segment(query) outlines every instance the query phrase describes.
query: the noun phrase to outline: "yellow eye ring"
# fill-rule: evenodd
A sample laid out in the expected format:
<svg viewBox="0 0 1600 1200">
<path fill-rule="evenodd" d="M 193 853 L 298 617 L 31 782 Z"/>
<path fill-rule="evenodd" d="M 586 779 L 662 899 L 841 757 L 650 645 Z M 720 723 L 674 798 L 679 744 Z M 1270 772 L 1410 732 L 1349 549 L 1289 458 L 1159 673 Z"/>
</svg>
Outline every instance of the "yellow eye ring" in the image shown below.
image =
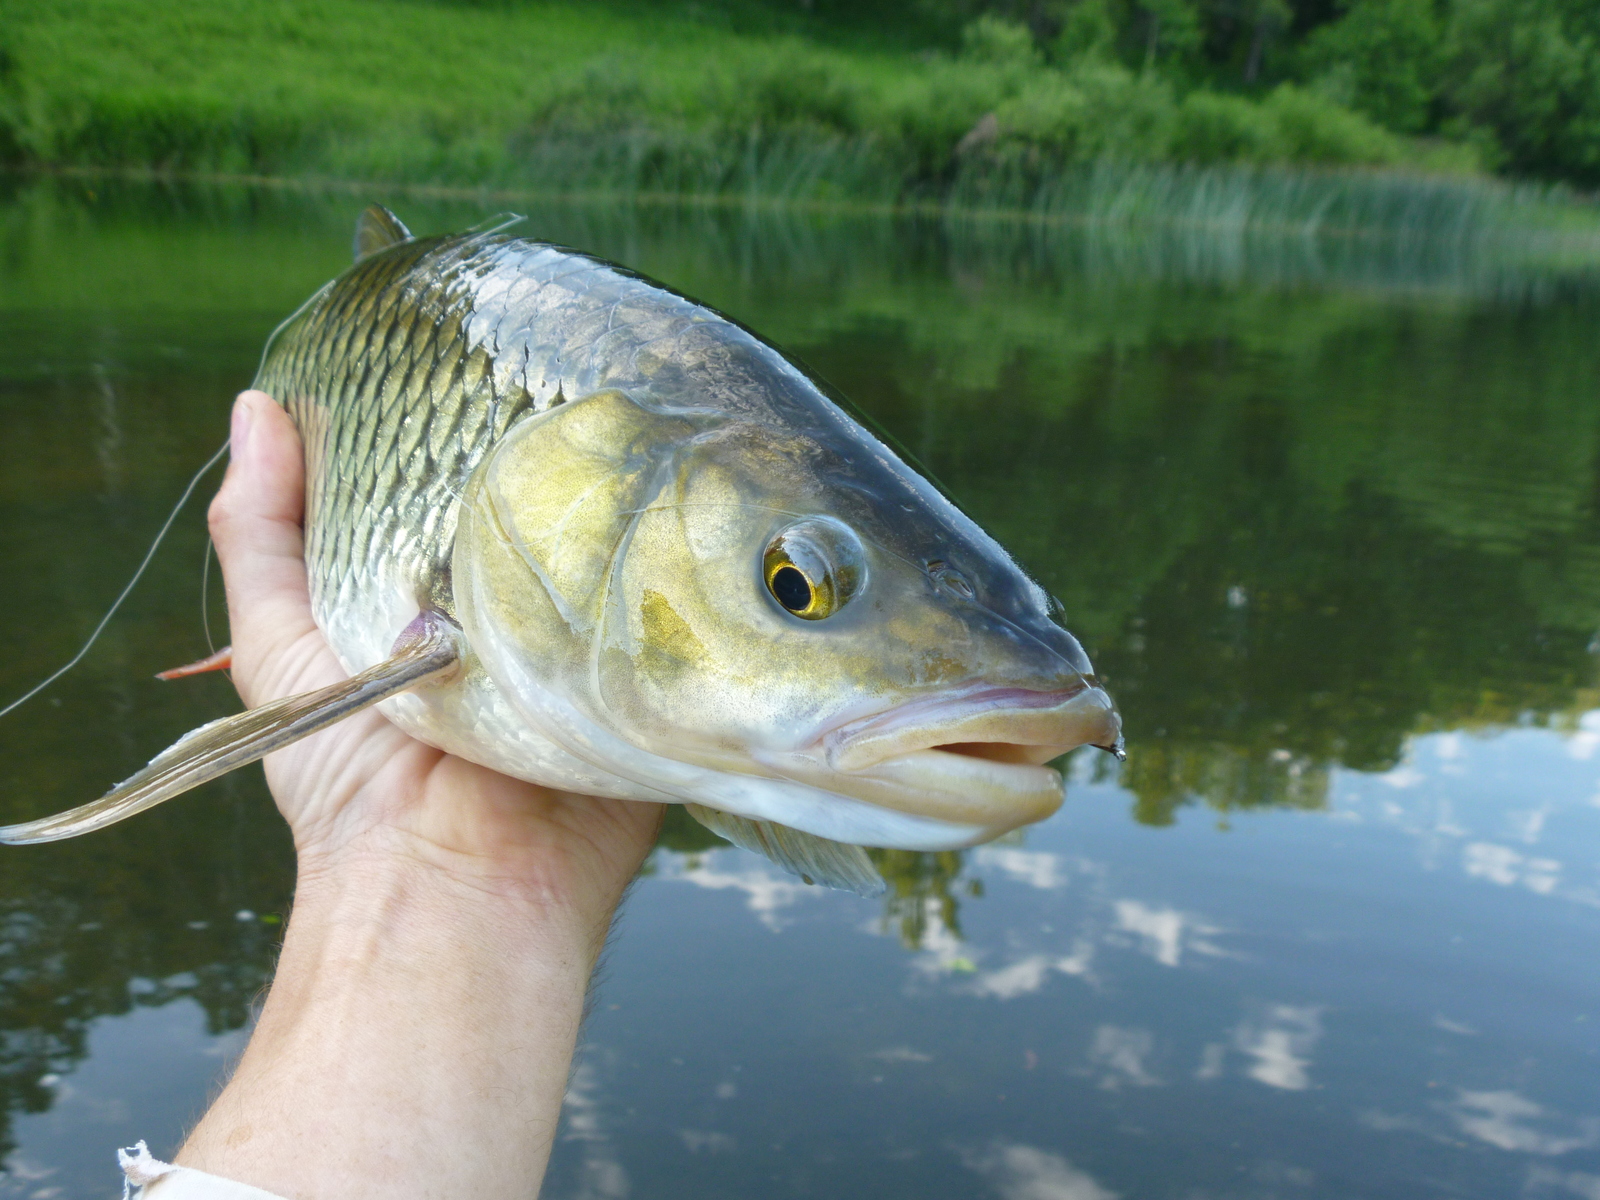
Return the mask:
<svg viewBox="0 0 1600 1200">
<path fill-rule="evenodd" d="M 820 517 L 806 520 L 784 529 L 769 542 L 763 557 L 763 577 L 769 594 L 786 612 L 806 620 L 821 620 L 836 614 L 861 588 L 865 581 L 865 560 L 859 542 L 850 528 L 835 520 Z"/>
</svg>

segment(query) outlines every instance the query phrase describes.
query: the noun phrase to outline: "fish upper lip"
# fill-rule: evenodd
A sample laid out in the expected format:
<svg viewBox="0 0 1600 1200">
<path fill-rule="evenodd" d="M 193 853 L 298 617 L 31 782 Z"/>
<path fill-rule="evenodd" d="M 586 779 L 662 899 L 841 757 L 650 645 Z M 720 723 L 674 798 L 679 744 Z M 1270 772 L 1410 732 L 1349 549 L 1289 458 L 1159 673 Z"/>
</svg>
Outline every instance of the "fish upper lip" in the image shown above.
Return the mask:
<svg viewBox="0 0 1600 1200">
<path fill-rule="evenodd" d="M 1041 763 L 1098 736 L 1108 744 L 1117 738 L 1120 723 L 1109 697 L 1092 677 L 1079 677 L 1067 687 L 1048 690 L 981 684 L 962 690 L 912 700 L 832 728 L 820 737 L 820 747 L 832 768 L 845 771 L 861 770 L 907 754 L 958 744 L 1010 743 L 1022 751 L 1036 751 L 1031 759 Z M 1082 736 L 1068 731 L 1068 726 L 1084 725 Z"/>
</svg>

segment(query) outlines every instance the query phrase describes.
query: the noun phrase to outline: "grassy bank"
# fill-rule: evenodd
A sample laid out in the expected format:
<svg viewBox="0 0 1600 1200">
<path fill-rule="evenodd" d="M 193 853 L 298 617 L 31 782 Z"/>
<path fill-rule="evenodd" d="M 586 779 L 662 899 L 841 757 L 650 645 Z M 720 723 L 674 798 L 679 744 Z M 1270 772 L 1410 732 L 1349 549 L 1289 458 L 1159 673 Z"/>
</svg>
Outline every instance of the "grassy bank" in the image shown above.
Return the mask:
<svg viewBox="0 0 1600 1200">
<path fill-rule="evenodd" d="M 1600 223 L 1592 206 L 1541 186 L 1514 186 L 1482 174 L 1471 145 L 1398 136 L 1313 86 L 1280 81 L 1249 96 L 1178 84 L 1154 69 L 1133 69 L 1104 48 L 1044 54 L 1024 26 L 991 15 L 948 25 L 945 41 L 919 44 L 909 27 L 802 17 L 759 0 L 708 0 L 705 7 L 627 0 L 590 4 L 437 0 L 219 0 L 202 7 L 137 0 L 9 0 L 0 30 L 0 166 L 333 180 L 621 199 L 687 196 L 724 203 L 937 210 L 946 215 L 1019 216 L 1128 232 L 1128 254 L 1203 257 L 1207 271 L 1227 276 L 1264 257 L 1293 275 L 1317 274 L 1330 254 L 1340 262 L 1414 258 L 1425 276 L 1430 258 L 1487 253 L 1527 263 L 1600 260 Z M 1155 227 L 1185 244 L 1153 250 L 1139 239 Z"/>
<path fill-rule="evenodd" d="M 1097 161 L 1397 166 L 1471 169 L 1470 149 L 1402 139 L 1317 91 L 1285 83 L 1255 99 L 1198 89 L 1181 93 L 1161 78 L 1089 52 L 1051 65 L 1036 53 L 1020 26 L 980 19 L 956 49 L 896 49 L 866 41 L 834 42 L 689 18 L 681 8 L 533 3 L 491 8 L 422 0 L 218 0 L 205 6 L 156 4 L 146 0 L 11 0 L 0 34 L 0 157 L 15 163 L 136 166 L 498 185 L 585 187 L 893 200 L 978 190 L 997 177 L 1013 192 L 1051 180 L 1063 167 Z"/>
</svg>

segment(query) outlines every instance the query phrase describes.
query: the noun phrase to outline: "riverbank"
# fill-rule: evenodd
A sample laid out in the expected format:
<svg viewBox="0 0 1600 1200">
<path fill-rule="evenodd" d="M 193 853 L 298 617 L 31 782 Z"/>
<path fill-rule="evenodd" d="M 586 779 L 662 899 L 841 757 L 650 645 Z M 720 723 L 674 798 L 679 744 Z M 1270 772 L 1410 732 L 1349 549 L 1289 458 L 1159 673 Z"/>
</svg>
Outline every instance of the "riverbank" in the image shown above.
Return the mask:
<svg viewBox="0 0 1600 1200">
<path fill-rule="evenodd" d="M 778 28 L 747 30 L 687 8 L 544 3 L 500 7 L 369 0 L 218 0 L 201 10 L 131 0 L 13 0 L 0 36 L 0 159 L 13 164 L 132 167 L 257 175 L 314 175 L 456 186 L 753 195 L 892 203 L 947 199 L 1035 204 L 1066 169 L 1096 162 L 1387 167 L 1471 175 L 1477 154 L 1469 145 L 1400 137 L 1315 89 L 1286 82 L 1254 98 L 1197 88 L 1181 92 L 1164 78 L 1092 52 L 1048 63 L 1019 29 L 998 20 L 976 21 L 956 48 L 897 46 L 862 38 L 822 41 Z"/>
<path fill-rule="evenodd" d="M 1231 164 L 1197 167 L 1103 161 L 1062 169 L 1046 186 L 1006 193 L 991 176 L 987 188 L 904 201 L 744 192 L 677 192 L 598 188 L 486 186 L 119 167 L 45 167 L 0 169 L 0 194 L 49 184 L 48 193 L 92 203 L 99 189 L 153 184 L 206 209 L 220 195 L 280 195 L 352 212 L 377 199 L 406 214 L 447 204 L 457 213 L 445 227 L 459 228 L 506 208 L 524 212 L 553 204 L 595 214 L 657 211 L 673 222 L 734 222 L 787 245 L 802 231 L 850 221 L 885 229 L 908 221 L 932 229 L 953 248 L 1062 264 L 1073 262 L 1153 278 L 1222 282 L 1248 278 L 1296 285 L 1340 280 L 1386 290 L 1416 288 L 1499 293 L 1547 284 L 1551 274 L 1600 269 L 1600 208 L 1564 191 L 1479 177 L 1423 175 L 1391 169 L 1260 167 Z"/>
</svg>

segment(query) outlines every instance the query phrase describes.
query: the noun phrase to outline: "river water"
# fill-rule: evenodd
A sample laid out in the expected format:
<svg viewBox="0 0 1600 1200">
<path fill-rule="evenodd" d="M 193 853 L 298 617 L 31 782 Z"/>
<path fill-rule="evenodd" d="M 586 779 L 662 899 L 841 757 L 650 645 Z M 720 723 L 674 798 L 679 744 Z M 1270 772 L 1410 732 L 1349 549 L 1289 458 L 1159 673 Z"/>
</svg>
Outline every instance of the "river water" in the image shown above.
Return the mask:
<svg viewBox="0 0 1600 1200">
<path fill-rule="evenodd" d="M 1600 1198 L 1600 291 L 1582 274 L 1508 266 L 1456 245 L 1165 238 L 831 215 L 542 203 L 530 208 L 529 233 L 612 257 L 719 307 L 800 356 L 910 449 L 1058 597 L 1125 712 L 1130 758 L 1075 755 L 1062 812 L 1006 842 L 959 855 L 883 854 L 891 894 L 876 902 L 810 887 L 673 819 L 613 936 L 544 1193 L 549 1197 L 995 1197 L 999 1200 L 1505 1197 Z M 0 624 L 0 703 L 69 657 L 125 581 L 189 475 L 224 439 L 227 411 L 273 325 L 348 261 L 351 221 L 364 202 L 385 198 L 421 233 L 471 226 L 497 206 L 457 200 L 0 178 L 0 553 L 9 618 Z M 92 838 L 0 854 L 0 1199 L 120 1195 L 113 1148 L 140 1138 L 170 1153 L 243 1044 L 290 902 L 292 855 L 255 767 Z M 152 672 L 202 655 L 203 519 L 196 503 L 85 664 L 0 725 L 0 821 L 21 820 L 91 799 L 190 727 L 237 707 L 223 678 L 158 684 Z M 215 587 L 208 619 L 226 636 Z"/>
</svg>

